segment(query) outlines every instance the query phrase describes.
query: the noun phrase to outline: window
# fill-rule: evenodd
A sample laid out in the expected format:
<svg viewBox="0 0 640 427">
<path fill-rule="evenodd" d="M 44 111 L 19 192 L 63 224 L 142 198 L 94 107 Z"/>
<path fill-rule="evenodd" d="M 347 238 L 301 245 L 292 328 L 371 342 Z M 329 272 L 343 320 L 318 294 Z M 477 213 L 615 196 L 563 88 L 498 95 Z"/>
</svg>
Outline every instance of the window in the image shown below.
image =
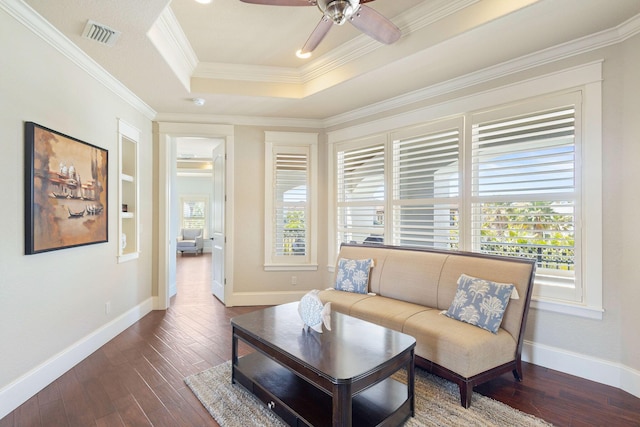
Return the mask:
<svg viewBox="0 0 640 427">
<path fill-rule="evenodd" d="M 317 269 L 315 252 L 315 199 L 317 138 L 317 134 L 272 132 L 266 132 L 265 203 L 265 268 L 269 270 L 292 269 Z"/>
<path fill-rule="evenodd" d="M 276 256 L 306 256 L 307 252 L 306 219 L 308 215 L 307 183 L 308 179 L 308 153 L 291 153 L 275 153 L 275 190 L 274 207 L 273 250 Z"/>
<path fill-rule="evenodd" d="M 414 246 L 423 246 L 441 249 L 459 249 L 460 167 L 462 120 L 457 119 L 391 134 L 393 150 L 392 194 L 393 218 L 392 241 L 393 245 Z"/>
<path fill-rule="evenodd" d="M 375 138 L 350 144 L 337 153 L 338 187 L 337 196 L 338 200 L 337 229 L 339 242 L 372 243 L 384 241 L 385 205 L 384 201 L 385 195 L 384 187 L 385 173 L 385 141 Z"/>
<path fill-rule="evenodd" d="M 208 196 L 184 196 L 180 198 L 181 204 L 181 228 L 192 229 L 203 229 L 205 236 L 208 234 L 207 210 L 208 202 Z"/>
<path fill-rule="evenodd" d="M 598 105 L 600 86 L 596 83 L 582 89 L 553 96 L 535 97 L 496 108 L 488 107 L 418 126 L 408 127 L 370 138 L 336 143 L 331 150 L 334 157 L 336 204 L 335 229 L 337 233 L 336 249 L 342 242 L 365 243 L 373 237 L 386 244 L 472 251 L 499 255 L 536 258 L 537 262 L 535 297 L 539 307 L 554 309 L 552 304 L 573 305 L 559 311 L 598 318 L 601 311 L 601 261 L 597 247 L 601 237 L 600 191 L 601 171 L 598 156 L 600 150 Z M 584 106 L 585 92 L 590 93 L 595 105 Z M 593 252 L 585 250 L 589 244 Z M 590 131 L 593 137 L 585 138 Z"/>
<path fill-rule="evenodd" d="M 491 254 L 535 258 L 537 262 L 536 281 L 546 285 L 546 295 L 567 300 L 581 300 L 581 283 L 575 277 L 581 241 L 577 235 L 580 201 L 576 175 L 577 135 L 576 130 L 580 115 L 580 94 L 552 99 L 553 107 L 540 103 L 524 106 L 528 113 L 514 115 L 514 108 L 474 115 L 472 129 L 471 214 L 470 227 L 473 250 Z M 538 295 L 544 294 L 539 288 Z"/>
</svg>

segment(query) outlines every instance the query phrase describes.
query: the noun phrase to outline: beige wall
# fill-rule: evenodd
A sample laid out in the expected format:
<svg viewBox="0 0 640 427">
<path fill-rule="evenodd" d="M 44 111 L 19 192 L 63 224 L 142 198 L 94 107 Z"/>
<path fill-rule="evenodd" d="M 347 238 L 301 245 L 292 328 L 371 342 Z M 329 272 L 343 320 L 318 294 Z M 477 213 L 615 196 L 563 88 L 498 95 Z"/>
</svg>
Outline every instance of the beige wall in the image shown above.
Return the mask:
<svg viewBox="0 0 640 427">
<path fill-rule="evenodd" d="M 621 96 L 621 105 L 619 150 L 613 147 L 607 149 L 603 160 L 607 166 L 607 192 L 617 195 L 605 198 L 606 213 L 605 254 L 611 253 L 618 247 L 619 258 L 606 257 L 612 263 L 607 263 L 606 276 L 606 284 L 612 284 L 611 294 L 619 294 L 621 331 L 620 336 L 621 350 L 620 363 L 640 371 L 640 335 L 637 330 L 640 323 L 640 310 L 638 306 L 640 299 L 640 276 L 638 272 L 638 261 L 640 254 L 640 106 L 640 80 L 638 72 L 640 68 L 640 36 L 637 36 L 619 48 L 623 56 L 621 60 L 623 81 L 618 86 L 618 92 Z M 609 137 L 604 143 L 609 147 Z"/>
<path fill-rule="evenodd" d="M 140 175 L 141 255 L 138 261 L 117 264 L 118 226 L 118 118 L 122 119 L 141 130 L 140 169 L 152 170 L 151 121 L 31 31 L 0 9 L 0 145 L 1 149 L 0 164 L 3 187 L 0 209 L 0 233 L 2 240 L 0 249 L 0 391 L 45 362 L 63 359 L 69 355 L 64 352 L 81 341 L 86 340 L 114 319 L 151 298 L 151 242 L 152 230 L 144 225 L 152 222 L 151 174 Z M 23 121 L 32 121 L 108 150 L 109 154 L 108 209 L 108 242 L 28 256 L 24 256 L 24 144 Z M 104 313 L 107 300 L 111 305 L 110 315 Z"/>
<path fill-rule="evenodd" d="M 235 214 L 233 235 L 234 243 L 234 293 L 275 293 L 280 294 L 292 292 L 290 300 L 298 299 L 297 293 L 324 286 L 327 272 L 326 183 L 326 152 L 322 134 L 319 138 L 319 183 L 318 231 L 319 241 L 317 246 L 319 267 L 317 271 L 264 271 L 264 220 L 265 131 L 320 132 L 316 129 L 270 128 L 246 126 L 235 126 L 235 138 L 234 152 L 235 172 L 234 181 Z M 297 285 L 291 285 L 291 276 L 297 276 Z M 237 296 L 236 301 L 247 301 L 243 297 Z"/>
</svg>

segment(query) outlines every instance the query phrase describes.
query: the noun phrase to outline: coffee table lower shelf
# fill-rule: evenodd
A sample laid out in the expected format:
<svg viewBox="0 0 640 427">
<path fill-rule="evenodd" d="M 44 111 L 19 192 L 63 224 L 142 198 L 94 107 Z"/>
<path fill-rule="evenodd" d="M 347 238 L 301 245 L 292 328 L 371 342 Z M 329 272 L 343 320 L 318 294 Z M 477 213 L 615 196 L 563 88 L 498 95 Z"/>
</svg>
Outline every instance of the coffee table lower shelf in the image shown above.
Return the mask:
<svg viewBox="0 0 640 427">
<path fill-rule="evenodd" d="M 290 426 L 330 426 L 332 422 L 332 400 L 330 395 L 317 388 L 278 363 L 257 352 L 239 358 L 234 370 L 234 380 L 243 386 L 262 401 Z M 408 397 L 407 385 L 393 379 L 388 378 L 352 397 L 352 426 L 397 426 L 411 416 L 411 403 Z"/>
</svg>

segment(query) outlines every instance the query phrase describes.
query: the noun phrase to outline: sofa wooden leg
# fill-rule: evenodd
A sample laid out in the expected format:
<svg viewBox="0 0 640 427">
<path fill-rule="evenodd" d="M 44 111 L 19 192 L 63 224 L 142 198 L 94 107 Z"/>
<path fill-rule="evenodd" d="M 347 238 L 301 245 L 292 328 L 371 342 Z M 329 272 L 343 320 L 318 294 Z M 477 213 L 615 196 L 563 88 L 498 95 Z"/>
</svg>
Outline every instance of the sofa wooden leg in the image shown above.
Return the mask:
<svg viewBox="0 0 640 427">
<path fill-rule="evenodd" d="M 521 360 L 517 360 L 515 369 L 511 372 L 513 372 L 513 375 L 516 381 L 520 382 L 523 380 L 522 365 Z"/>
<path fill-rule="evenodd" d="M 465 408 L 469 408 L 470 407 L 473 391 L 473 386 L 468 383 L 464 382 L 460 384 L 459 383 L 461 401 L 461 405 Z"/>
</svg>

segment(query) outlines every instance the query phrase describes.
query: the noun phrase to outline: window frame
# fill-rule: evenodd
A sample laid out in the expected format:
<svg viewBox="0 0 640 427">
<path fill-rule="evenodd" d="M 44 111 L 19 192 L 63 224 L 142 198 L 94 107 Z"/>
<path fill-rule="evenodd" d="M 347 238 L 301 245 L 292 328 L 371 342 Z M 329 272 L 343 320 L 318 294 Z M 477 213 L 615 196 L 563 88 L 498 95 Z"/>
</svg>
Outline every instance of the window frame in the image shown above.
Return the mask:
<svg viewBox="0 0 640 427">
<path fill-rule="evenodd" d="M 179 196 L 180 206 L 180 228 L 192 228 L 190 227 L 185 227 L 184 224 L 185 219 L 184 214 L 184 206 L 186 202 L 204 202 L 204 215 L 203 238 L 208 240 L 210 225 L 210 202 L 209 195 L 203 194 L 184 194 Z"/>
<path fill-rule="evenodd" d="M 264 271 L 284 271 L 317 270 L 317 204 L 318 169 L 317 165 L 318 133 L 288 132 L 281 132 L 265 131 L 265 186 L 264 219 L 265 228 L 264 239 Z M 273 223 L 275 212 L 278 206 L 274 198 L 276 181 L 275 168 L 278 154 L 300 154 L 304 152 L 307 156 L 307 212 L 305 216 L 306 234 L 306 256 L 279 256 L 274 249 L 274 230 Z"/>
</svg>

